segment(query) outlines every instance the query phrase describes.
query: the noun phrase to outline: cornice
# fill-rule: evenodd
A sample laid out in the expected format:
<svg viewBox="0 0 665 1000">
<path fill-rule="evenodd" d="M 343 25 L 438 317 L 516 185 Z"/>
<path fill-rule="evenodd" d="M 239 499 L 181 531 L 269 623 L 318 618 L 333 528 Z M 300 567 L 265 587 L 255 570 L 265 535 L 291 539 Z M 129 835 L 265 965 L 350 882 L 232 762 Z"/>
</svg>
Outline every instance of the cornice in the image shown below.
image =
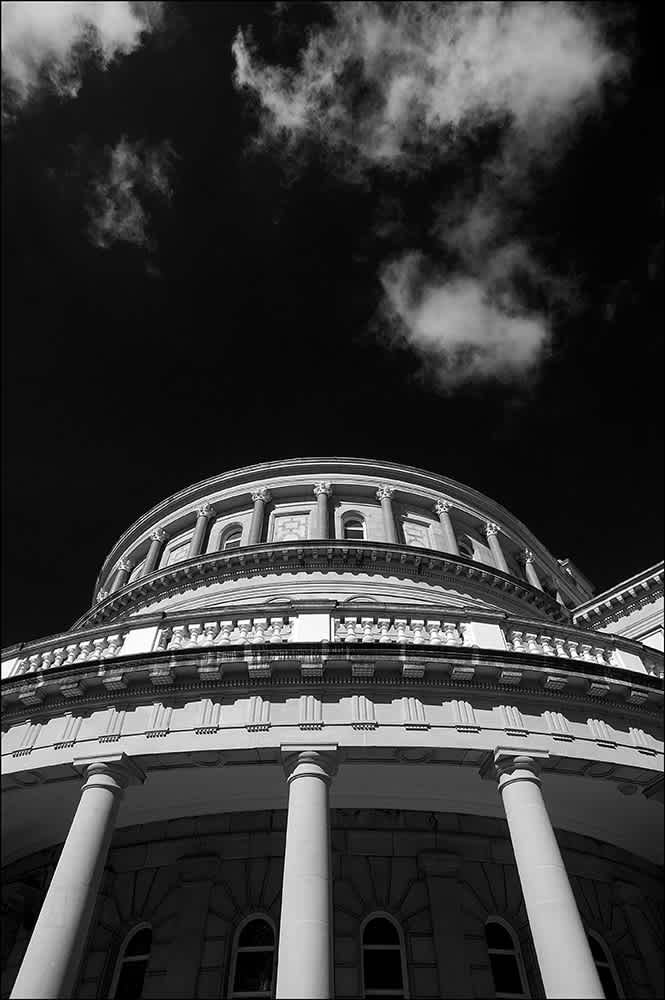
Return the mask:
<svg viewBox="0 0 665 1000">
<path fill-rule="evenodd" d="M 597 596 L 593 600 L 581 605 L 572 612 L 574 621 L 583 621 L 597 626 L 605 622 L 615 622 L 653 601 L 663 594 L 664 565 L 662 561 L 654 566 L 647 569 Z"/>
<path fill-rule="evenodd" d="M 541 590 L 504 572 L 461 556 L 452 556 L 437 551 L 387 543 L 358 542 L 351 545 L 342 539 L 257 545 L 185 560 L 126 585 L 108 596 L 83 615 L 72 627 L 76 629 L 115 621 L 138 611 L 158 599 L 186 592 L 198 586 L 237 578 L 264 574 L 268 570 L 274 573 L 291 573 L 295 570 L 313 571 L 388 573 L 396 577 L 426 579 L 449 585 L 464 577 L 474 586 L 483 585 L 493 590 L 502 590 L 543 614 L 550 621 L 565 623 L 571 619 L 567 610 Z"/>
</svg>

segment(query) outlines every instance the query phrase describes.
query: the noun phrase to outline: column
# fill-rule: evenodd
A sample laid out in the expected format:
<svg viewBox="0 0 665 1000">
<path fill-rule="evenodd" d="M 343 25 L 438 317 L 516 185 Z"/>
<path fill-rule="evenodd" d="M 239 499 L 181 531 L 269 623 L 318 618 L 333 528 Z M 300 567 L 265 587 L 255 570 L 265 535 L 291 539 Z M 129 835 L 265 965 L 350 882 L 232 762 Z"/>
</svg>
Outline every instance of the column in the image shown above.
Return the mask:
<svg viewBox="0 0 665 1000">
<path fill-rule="evenodd" d="M 337 746 L 282 746 L 282 752 L 285 769 L 288 776 L 289 793 L 280 928 L 276 995 L 279 1000 L 302 998 L 328 1000 L 333 995 L 332 938 L 332 908 L 329 809 L 329 786 L 336 769 L 337 759 Z"/>
<path fill-rule="evenodd" d="M 80 963 L 89 933 L 91 920 L 124 788 L 129 784 L 141 784 L 145 777 L 140 768 L 124 754 L 76 759 L 73 765 L 86 775 L 81 797 L 11 994 L 12 1000 L 16 998 L 66 998 L 72 996 Z"/>
<path fill-rule="evenodd" d="M 396 543 L 397 539 L 392 508 L 392 496 L 394 492 L 394 488 L 388 485 L 382 484 L 377 491 L 376 495 L 381 504 L 383 516 L 385 540 L 389 543 Z"/>
<path fill-rule="evenodd" d="M 494 558 L 496 568 L 507 573 L 509 572 L 507 564 L 498 538 L 499 526 L 492 522 L 487 522 L 485 528 L 487 538 L 490 549 Z"/>
<path fill-rule="evenodd" d="M 533 552 L 527 548 L 524 550 L 525 570 L 528 582 L 534 587 L 542 591 L 543 588 L 535 568 Z"/>
<path fill-rule="evenodd" d="M 215 513 L 214 509 L 210 504 L 205 504 L 196 510 L 197 518 L 193 534 L 188 551 L 188 558 L 192 558 L 199 555 L 202 552 L 210 519 Z"/>
<path fill-rule="evenodd" d="M 435 504 L 435 511 L 439 518 L 444 538 L 444 547 L 443 551 L 451 553 L 455 555 L 459 555 L 459 549 L 449 513 L 449 511 L 452 505 L 447 501 L 440 499 Z"/>
<path fill-rule="evenodd" d="M 127 583 L 132 567 L 131 561 L 125 559 L 121 560 L 114 580 L 110 592 L 114 593 L 121 588 Z"/>
<path fill-rule="evenodd" d="M 327 539 L 330 537 L 329 528 L 329 522 L 328 499 L 332 494 L 332 488 L 330 482 L 316 482 L 313 491 L 317 501 L 317 513 L 312 538 L 319 539 Z"/>
<path fill-rule="evenodd" d="M 141 578 L 155 570 L 158 566 L 164 545 L 169 536 L 165 530 L 161 529 L 157 529 L 150 536 L 151 540 L 150 547 L 141 571 Z"/>
<path fill-rule="evenodd" d="M 538 774 L 540 762 L 548 757 L 547 751 L 498 748 L 494 756 L 499 784 L 526 909 L 546 996 L 550 998 L 604 999 L 604 995 L 569 880 L 542 794 Z"/>
<path fill-rule="evenodd" d="M 265 505 L 271 500 L 271 495 L 269 491 L 266 487 L 262 487 L 251 493 L 251 496 L 254 506 L 249 532 L 248 545 L 260 544 L 263 534 L 263 525 L 265 509 Z"/>
<path fill-rule="evenodd" d="M 473 993 L 465 955 L 464 936 L 464 923 L 461 902 L 461 892 L 457 877 L 461 861 L 458 855 L 443 852 L 428 851 L 418 854 L 418 866 L 425 874 L 430 907 L 439 978 L 439 997 L 452 999 L 472 997 Z"/>
<path fill-rule="evenodd" d="M 644 909 L 647 902 L 646 896 L 637 886 L 621 882 L 615 882 L 613 886 L 615 899 L 623 906 L 627 921 L 639 955 L 643 961 L 655 996 L 662 990 L 663 980 L 663 963 L 660 942 L 655 939 L 654 932 L 645 916 Z"/>
</svg>

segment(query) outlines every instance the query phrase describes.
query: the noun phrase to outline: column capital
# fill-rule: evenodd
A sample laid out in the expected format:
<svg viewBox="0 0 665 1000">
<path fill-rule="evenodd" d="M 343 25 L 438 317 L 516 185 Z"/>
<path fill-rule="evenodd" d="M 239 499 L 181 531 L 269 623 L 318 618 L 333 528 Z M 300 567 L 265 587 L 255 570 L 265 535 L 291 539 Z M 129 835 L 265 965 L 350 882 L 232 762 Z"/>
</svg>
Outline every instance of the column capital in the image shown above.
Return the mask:
<svg viewBox="0 0 665 1000">
<path fill-rule="evenodd" d="M 450 501 L 443 499 L 438 499 L 434 505 L 434 509 L 437 515 L 446 514 L 450 511 L 453 505 Z"/>
<path fill-rule="evenodd" d="M 260 487 L 255 490 L 251 492 L 251 498 L 253 502 L 261 501 L 265 503 L 269 503 L 272 498 L 271 494 L 267 487 Z"/>
<path fill-rule="evenodd" d="M 376 494 L 378 501 L 391 500 L 395 489 L 395 488 L 386 484 L 381 484 L 378 488 Z"/>
<path fill-rule="evenodd" d="M 318 777 L 329 783 L 336 773 L 339 762 L 339 750 L 337 744 L 319 744 L 311 745 L 287 744 L 280 747 L 283 767 L 289 784 L 297 778 L 305 776 Z"/>
<path fill-rule="evenodd" d="M 488 538 L 499 534 L 500 530 L 498 525 L 495 522 L 489 521 L 485 523 L 485 533 Z"/>
<path fill-rule="evenodd" d="M 215 514 L 215 510 L 210 504 L 206 503 L 196 509 L 197 518 L 209 518 Z"/>
<path fill-rule="evenodd" d="M 118 569 L 126 572 L 130 572 L 133 567 L 133 562 L 125 558 L 119 561 Z"/>
<path fill-rule="evenodd" d="M 533 551 L 528 548 L 524 548 L 522 555 L 525 563 L 532 563 L 534 559 L 534 555 Z"/>
<path fill-rule="evenodd" d="M 460 869 L 462 861 L 461 857 L 456 854 L 440 851 L 423 851 L 418 853 L 418 867 L 428 876 L 448 878 L 456 878 Z"/>
<path fill-rule="evenodd" d="M 549 751 L 542 747 L 527 746 L 523 747 L 498 747 L 493 751 L 488 752 L 479 769 L 481 778 L 499 780 L 503 777 L 509 776 L 516 771 L 523 771 L 530 772 L 532 779 L 537 780 L 542 763 L 549 758 Z M 526 773 L 523 778 L 529 778 Z"/>
<path fill-rule="evenodd" d="M 86 778 L 83 788 L 99 783 L 97 779 L 101 778 L 104 785 L 108 787 L 108 782 L 102 779 L 112 779 L 122 790 L 129 785 L 140 785 L 145 781 L 145 774 L 136 762 L 124 753 L 116 754 L 101 754 L 74 758 L 73 767 Z"/>
<path fill-rule="evenodd" d="M 332 487 L 330 482 L 326 481 L 319 481 L 314 484 L 313 491 L 314 495 L 317 497 L 320 495 L 325 495 L 329 497 L 332 495 Z"/>
<path fill-rule="evenodd" d="M 104 600 L 108 597 L 108 591 L 102 588 L 97 593 L 96 599 L 98 603 Z"/>
<path fill-rule="evenodd" d="M 162 528 L 157 528 L 150 536 L 151 540 L 161 542 L 166 541 L 169 537 L 168 533 Z"/>
</svg>

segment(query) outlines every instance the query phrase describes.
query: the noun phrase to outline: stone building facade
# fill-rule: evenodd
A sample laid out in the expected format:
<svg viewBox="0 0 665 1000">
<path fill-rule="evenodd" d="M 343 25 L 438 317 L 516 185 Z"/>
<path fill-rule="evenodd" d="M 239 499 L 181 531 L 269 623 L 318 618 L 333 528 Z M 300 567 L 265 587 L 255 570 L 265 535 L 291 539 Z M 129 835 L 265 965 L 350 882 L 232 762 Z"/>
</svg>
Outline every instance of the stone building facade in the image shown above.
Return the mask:
<svg viewBox="0 0 665 1000">
<path fill-rule="evenodd" d="M 67 633 L 4 650 L 3 659 L 3 997 L 340 997 L 657 997 L 662 995 L 663 663 L 656 612 L 662 599 L 662 564 L 599 597 L 569 559 L 557 560 L 508 510 L 459 483 L 408 467 L 360 459 L 301 459 L 240 469 L 192 486 L 152 509 L 120 538 L 100 570 L 92 606 Z"/>
</svg>

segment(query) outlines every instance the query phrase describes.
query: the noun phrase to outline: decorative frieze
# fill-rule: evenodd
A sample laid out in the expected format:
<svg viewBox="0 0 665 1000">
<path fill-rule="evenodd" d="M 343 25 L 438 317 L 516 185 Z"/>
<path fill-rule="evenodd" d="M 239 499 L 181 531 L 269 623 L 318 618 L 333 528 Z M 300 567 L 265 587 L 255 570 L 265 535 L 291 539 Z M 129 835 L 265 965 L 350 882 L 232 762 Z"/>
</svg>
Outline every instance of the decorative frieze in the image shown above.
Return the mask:
<svg viewBox="0 0 665 1000">
<path fill-rule="evenodd" d="M 39 736 L 42 729 L 42 723 L 38 723 L 27 722 L 19 747 L 13 752 L 12 756 L 15 757 L 27 756 L 31 753 Z"/>
<path fill-rule="evenodd" d="M 247 708 L 247 715 L 246 728 L 248 732 L 252 732 L 267 731 L 270 727 L 270 702 L 265 700 L 260 696 L 252 696 L 248 699 Z"/>
<path fill-rule="evenodd" d="M 201 700 L 199 725 L 195 730 L 196 735 L 208 735 L 216 733 L 219 730 L 221 722 L 221 704 L 210 699 L 206 698 Z"/>
<path fill-rule="evenodd" d="M 302 730 L 318 730 L 323 727 L 322 710 L 322 705 L 320 700 L 312 695 L 302 695 L 299 700 L 299 728 Z"/>
<path fill-rule="evenodd" d="M 429 724 L 426 719 L 424 706 L 418 698 L 412 697 L 404 697 L 401 699 L 402 711 L 402 721 L 405 729 L 410 730 L 425 730 L 430 728 Z"/>
<path fill-rule="evenodd" d="M 562 713 L 558 712 L 545 711 L 543 715 L 548 731 L 554 740 L 565 741 L 572 741 L 574 737 L 571 732 L 568 721 Z"/>
<path fill-rule="evenodd" d="M 373 702 L 363 695 L 352 695 L 352 728 L 358 730 L 372 730 L 376 728 L 378 724 L 376 720 L 375 707 Z"/>
<path fill-rule="evenodd" d="M 587 725 L 590 731 L 592 739 L 596 741 L 601 746 L 612 748 L 616 748 L 616 741 L 609 727 L 604 721 L 590 718 L 587 721 Z"/>
<path fill-rule="evenodd" d="M 149 727 L 145 734 L 147 738 L 162 737 L 167 735 L 170 729 L 171 718 L 173 713 L 172 707 L 163 705 L 162 703 L 155 703 L 153 706 L 151 719 Z"/>
<path fill-rule="evenodd" d="M 522 714 L 518 708 L 514 706 L 499 706 L 499 711 L 501 718 L 502 726 L 508 735 L 525 736 L 529 734 L 523 718 Z"/>
<path fill-rule="evenodd" d="M 469 733 L 476 733 L 480 731 L 480 727 L 478 724 L 475 711 L 473 707 L 469 702 L 454 700 L 449 703 L 451 707 L 453 715 L 453 722 L 458 732 Z"/>
<path fill-rule="evenodd" d="M 75 716 L 69 712 L 65 714 L 63 729 L 59 741 L 53 745 L 55 750 L 60 749 L 69 748 L 75 745 L 81 725 L 83 720 L 81 716 Z"/>
</svg>

